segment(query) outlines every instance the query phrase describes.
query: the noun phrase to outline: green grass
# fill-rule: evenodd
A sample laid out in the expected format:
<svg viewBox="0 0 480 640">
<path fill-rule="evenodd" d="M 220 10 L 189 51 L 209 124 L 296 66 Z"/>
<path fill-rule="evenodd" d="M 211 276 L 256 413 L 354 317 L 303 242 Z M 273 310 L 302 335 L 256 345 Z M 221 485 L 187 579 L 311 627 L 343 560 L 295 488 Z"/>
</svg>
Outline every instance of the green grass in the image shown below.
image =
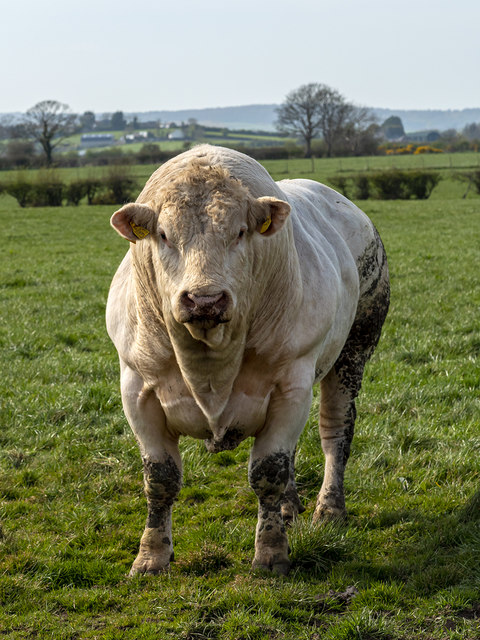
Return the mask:
<svg viewBox="0 0 480 640">
<path fill-rule="evenodd" d="M 438 186 L 434 188 L 431 199 L 441 201 L 453 198 L 461 200 L 467 189 L 466 183 L 457 179 L 459 173 L 480 168 L 480 153 L 467 152 L 462 153 L 397 156 L 377 156 L 357 158 L 328 158 L 277 160 L 268 160 L 261 162 L 276 180 L 290 179 L 299 177 L 317 180 L 333 187 L 332 178 L 339 175 L 347 176 L 359 172 L 371 172 L 379 170 L 397 169 L 438 170 L 442 178 Z M 103 177 L 108 171 L 106 167 L 87 166 L 79 168 L 55 168 L 62 180 L 69 181 L 92 175 Z M 140 188 L 158 167 L 158 165 L 131 165 L 131 172 L 137 179 Z M 1 171 L 0 176 L 0 183 L 7 183 L 18 175 L 18 171 Z M 170 141 L 159 144 L 162 149 L 167 149 L 166 144 L 179 151 L 183 146 L 183 141 Z M 126 152 L 139 150 L 142 144 L 125 146 Z M 467 199 L 476 199 L 475 189 L 471 188 L 467 195 Z M 29 176 L 35 176 L 40 170 L 31 170 L 24 172 Z"/>
<path fill-rule="evenodd" d="M 479 637 L 480 595 L 480 382 L 479 291 L 480 227 L 478 198 L 399 202 L 366 201 L 361 205 L 378 226 L 388 252 L 392 278 L 392 305 L 378 350 L 367 369 L 359 402 L 357 427 L 346 475 L 348 524 L 313 528 L 310 522 L 324 467 L 315 421 L 317 399 L 298 448 L 297 478 L 306 511 L 290 532 L 293 568 L 286 579 L 251 572 L 257 501 L 246 480 L 250 441 L 231 452 L 209 455 L 200 441 L 182 440 L 186 482 L 174 509 L 174 541 L 177 559 L 167 576 L 128 579 L 126 575 L 136 553 L 146 514 L 140 456 L 120 408 L 117 357 L 104 329 L 104 310 L 109 282 L 128 245 L 108 228 L 112 206 L 21 210 L 10 197 L 0 197 L 2 236 L 0 296 L 0 353 L 2 369 L 0 384 L 0 636 L 11 639 L 96 639 L 361 640 L 454 639 L 473 640 Z M 338 595 L 354 584 L 359 595 L 347 601 Z"/>
</svg>

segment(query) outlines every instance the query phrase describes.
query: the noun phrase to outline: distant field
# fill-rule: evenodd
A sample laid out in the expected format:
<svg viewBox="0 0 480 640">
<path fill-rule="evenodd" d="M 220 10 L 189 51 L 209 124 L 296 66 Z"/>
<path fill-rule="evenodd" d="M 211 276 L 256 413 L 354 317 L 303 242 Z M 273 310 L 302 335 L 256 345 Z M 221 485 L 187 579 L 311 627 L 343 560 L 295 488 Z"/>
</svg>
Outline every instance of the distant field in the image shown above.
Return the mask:
<svg viewBox="0 0 480 640">
<path fill-rule="evenodd" d="M 140 455 L 120 408 L 117 356 L 104 331 L 104 311 L 109 282 L 128 245 L 108 227 L 112 206 L 21 210 L 11 198 L 0 197 L 2 237 L 0 296 L 0 427 L 0 637 L 12 640 L 118 640 L 411 640 L 473 640 L 478 637 L 480 606 L 480 443 L 479 290 L 480 228 L 478 197 L 464 200 L 451 196 L 442 200 L 362 203 L 384 238 L 392 274 L 392 304 L 380 345 L 366 373 L 358 405 L 358 422 L 345 481 L 349 523 L 314 529 L 309 524 L 323 473 L 323 458 L 316 426 L 316 403 L 298 449 L 297 473 L 300 494 L 307 510 L 290 532 L 293 570 L 286 579 L 250 573 L 256 516 L 256 499 L 247 482 L 248 441 L 232 452 L 209 455 L 200 441 L 182 441 L 186 482 L 174 509 L 174 541 L 177 560 L 167 576 L 127 579 L 126 575 L 136 553 L 145 518 Z M 290 163 L 284 175 L 281 162 L 267 165 L 279 178 L 307 172 L 308 162 Z M 324 177 L 346 167 L 347 161 L 315 161 L 315 176 Z M 350 601 L 335 596 L 354 584 L 360 593 Z M 390 159 L 352 160 L 353 171 L 367 163 L 389 163 Z M 136 167 L 142 180 L 152 168 Z M 477 156 L 467 156 L 462 166 L 472 166 Z"/>
<path fill-rule="evenodd" d="M 272 145 L 281 144 L 292 140 L 283 136 L 275 135 L 269 135 L 265 133 L 248 133 L 224 129 L 219 130 L 205 128 L 203 131 L 203 136 L 195 140 L 195 142 L 189 141 L 190 144 L 196 144 L 206 142 L 210 142 L 216 144 L 237 144 L 242 143 L 255 146 L 259 143 Z M 165 137 L 165 139 L 157 140 L 146 140 L 130 144 L 115 145 L 109 146 L 89 147 L 94 153 L 103 149 L 119 148 L 125 153 L 130 153 L 137 152 L 147 143 L 151 143 L 159 145 L 162 150 L 175 150 L 183 148 L 185 141 L 181 140 L 172 140 L 166 139 L 171 130 L 160 129 L 156 130 L 152 130 L 144 129 L 151 132 L 154 137 L 159 138 Z M 81 145 L 81 136 L 84 134 L 79 133 L 68 137 L 62 141 L 61 150 L 70 150 L 75 149 Z M 125 131 L 96 131 L 91 133 L 98 134 L 106 134 L 113 135 L 116 141 L 128 133 L 135 133 L 135 131 L 127 130 Z M 143 130 L 140 123 L 138 131 Z"/>
</svg>

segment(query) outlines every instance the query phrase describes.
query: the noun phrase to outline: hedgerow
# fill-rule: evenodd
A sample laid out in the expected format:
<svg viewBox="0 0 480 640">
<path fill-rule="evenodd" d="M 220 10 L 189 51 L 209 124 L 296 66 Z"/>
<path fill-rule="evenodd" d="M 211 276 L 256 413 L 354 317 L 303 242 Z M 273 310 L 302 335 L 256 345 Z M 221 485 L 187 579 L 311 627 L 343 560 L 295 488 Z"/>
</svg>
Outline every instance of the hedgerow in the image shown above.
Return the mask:
<svg viewBox="0 0 480 640">
<path fill-rule="evenodd" d="M 427 199 L 441 179 L 440 173 L 433 171 L 403 171 L 394 169 L 369 173 L 360 173 L 347 176 L 339 175 L 332 176 L 329 180 L 331 184 L 347 197 L 350 197 L 351 190 L 353 199 L 367 199 L 371 197 L 382 200 L 389 200 L 398 199 L 407 200 L 411 198 L 422 199 Z"/>
<path fill-rule="evenodd" d="M 104 177 L 91 176 L 66 182 L 61 179 L 60 175 L 53 170 L 39 173 L 36 177 L 30 176 L 26 173 L 20 172 L 10 181 L 2 183 L 0 190 L 15 198 L 21 207 L 35 207 L 71 205 L 78 206 L 81 201 L 85 199 L 89 205 L 98 204 L 122 204 L 133 199 L 135 192 L 139 186 L 136 179 L 132 175 L 130 167 L 122 165 L 111 165 Z"/>
</svg>

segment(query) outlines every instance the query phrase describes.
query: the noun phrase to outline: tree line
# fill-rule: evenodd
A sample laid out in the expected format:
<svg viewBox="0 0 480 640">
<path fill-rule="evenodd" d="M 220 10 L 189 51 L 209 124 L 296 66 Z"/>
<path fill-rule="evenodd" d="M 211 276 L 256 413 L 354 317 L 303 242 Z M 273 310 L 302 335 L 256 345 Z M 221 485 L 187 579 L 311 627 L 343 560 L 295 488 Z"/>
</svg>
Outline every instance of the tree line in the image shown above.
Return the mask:
<svg viewBox="0 0 480 640">
<path fill-rule="evenodd" d="M 401 135 L 404 131 L 399 118 L 390 118 L 379 126 L 369 109 L 357 106 L 346 100 L 342 94 L 325 84 L 308 83 L 288 93 L 283 103 L 278 107 L 275 125 L 278 133 L 296 138 L 303 145 L 305 157 L 320 156 L 357 156 L 374 155 L 385 152 L 385 142 L 391 132 L 396 131 Z M 54 150 L 69 136 L 76 132 L 115 130 L 136 129 L 139 125 L 136 117 L 128 124 L 122 111 L 117 111 L 101 120 L 97 120 L 93 111 L 85 111 L 80 117 L 73 113 L 68 105 L 52 100 L 44 100 L 31 107 L 19 121 L 11 124 L 0 123 L 0 138 L 9 139 L 7 150 L 12 167 L 22 163 L 16 161 L 17 156 L 34 158 L 36 147 L 42 149 L 44 164 L 48 167 L 52 165 Z M 480 123 L 471 123 L 465 127 L 461 134 L 453 130 L 439 134 L 441 148 L 450 151 L 478 149 L 480 142 Z M 200 128 L 195 120 L 189 123 L 189 130 L 193 130 L 192 140 L 198 139 Z M 273 144 L 270 157 L 280 157 L 281 153 Z M 289 155 L 297 155 L 290 142 Z M 151 148 L 150 155 L 162 155 L 153 153 Z"/>
</svg>

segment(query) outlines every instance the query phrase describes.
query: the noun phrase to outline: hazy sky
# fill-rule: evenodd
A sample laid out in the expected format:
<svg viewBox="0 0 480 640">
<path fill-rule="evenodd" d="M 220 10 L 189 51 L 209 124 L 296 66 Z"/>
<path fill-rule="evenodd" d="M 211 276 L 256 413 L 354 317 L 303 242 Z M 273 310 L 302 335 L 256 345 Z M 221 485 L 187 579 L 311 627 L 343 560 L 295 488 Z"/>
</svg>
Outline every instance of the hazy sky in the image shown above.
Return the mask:
<svg viewBox="0 0 480 640">
<path fill-rule="evenodd" d="M 42 99 L 54 99 L 68 104 L 76 112 L 145 111 L 149 110 L 195 108 L 281 102 L 289 91 L 307 82 L 321 82 L 339 90 L 348 100 L 364 106 L 416 109 L 439 109 L 480 107 L 480 0 L 177 0 L 78 0 L 0 0 L 0 112 L 24 111 Z"/>
</svg>

